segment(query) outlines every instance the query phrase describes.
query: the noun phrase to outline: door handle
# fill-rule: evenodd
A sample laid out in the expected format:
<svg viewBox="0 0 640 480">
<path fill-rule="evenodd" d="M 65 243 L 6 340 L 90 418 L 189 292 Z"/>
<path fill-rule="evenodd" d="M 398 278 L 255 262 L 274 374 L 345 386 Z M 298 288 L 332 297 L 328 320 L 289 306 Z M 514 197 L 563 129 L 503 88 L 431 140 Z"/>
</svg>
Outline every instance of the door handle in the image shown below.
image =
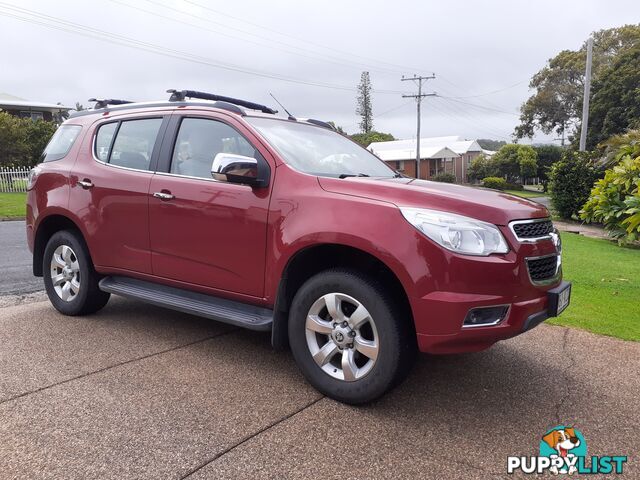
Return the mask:
<svg viewBox="0 0 640 480">
<path fill-rule="evenodd" d="M 162 200 L 169 200 L 175 198 L 175 196 L 168 192 L 154 192 L 153 195 L 153 197 L 158 198 Z"/>
<path fill-rule="evenodd" d="M 77 181 L 77 184 L 81 186 L 84 189 L 89 189 L 93 187 L 94 186 L 90 180 L 89 179 L 85 179 L 81 181 Z"/>
</svg>

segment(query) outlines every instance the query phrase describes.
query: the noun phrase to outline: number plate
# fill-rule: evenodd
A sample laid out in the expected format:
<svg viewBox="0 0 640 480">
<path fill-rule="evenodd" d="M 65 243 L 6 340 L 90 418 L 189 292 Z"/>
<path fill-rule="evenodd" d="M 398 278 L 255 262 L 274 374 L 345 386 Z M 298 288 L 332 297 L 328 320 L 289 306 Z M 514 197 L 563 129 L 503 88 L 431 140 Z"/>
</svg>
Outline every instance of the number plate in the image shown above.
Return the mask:
<svg viewBox="0 0 640 480">
<path fill-rule="evenodd" d="M 568 307 L 570 302 L 571 290 L 571 284 L 568 282 L 563 282 L 560 286 L 548 291 L 548 315 L 551 317 L 557 316 Z"/>
</svg>

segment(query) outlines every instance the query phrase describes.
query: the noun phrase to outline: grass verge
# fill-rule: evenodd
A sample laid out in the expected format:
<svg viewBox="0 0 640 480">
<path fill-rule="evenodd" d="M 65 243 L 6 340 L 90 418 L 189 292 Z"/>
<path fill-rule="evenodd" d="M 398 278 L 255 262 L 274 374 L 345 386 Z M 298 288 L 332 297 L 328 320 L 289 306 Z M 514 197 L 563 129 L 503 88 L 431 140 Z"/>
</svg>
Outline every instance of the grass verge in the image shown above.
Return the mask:
<svg viewBox="0 0 640 480">
<path fill-rule="evenodd" d="M 0 193 L 0 218 L 24 218 L 26 211 L 26 193 Z"/>
<path fill-rule="evenodd" d="M 610 241 L 591 238 L 563 232 L 563 263 L 564 279 L 573 282 L 571 304 L 559 317 L 547 321 L 554 324 L 580 328 L 596 333 L 612 336 L 627 340 L 640 341 L 640 250 L 620 247 Z"/>
<path fill-rule="evenodd" d="M 546 193 L 533 191 L 529 190 L 505 190 L 505 193 L 507 193 L 524 198 L 531 198 L 548 196 Z"/>
</svg>

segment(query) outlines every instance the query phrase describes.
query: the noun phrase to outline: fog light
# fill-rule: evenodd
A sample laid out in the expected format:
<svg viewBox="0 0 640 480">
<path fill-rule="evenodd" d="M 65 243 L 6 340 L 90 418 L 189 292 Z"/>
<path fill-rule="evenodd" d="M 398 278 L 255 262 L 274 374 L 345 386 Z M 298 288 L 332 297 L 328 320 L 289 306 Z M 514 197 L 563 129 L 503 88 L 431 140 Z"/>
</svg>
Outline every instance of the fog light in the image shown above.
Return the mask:
<svg viewBox="0 0 640 480">
<path fill-rule="evenodd" d="M 506 317 L 509 307 L 508 305 L 502 305 L 500 306 L 482 307 L 470 309 L 466 316 L 463 324 L 463 328 L 466 327 L 489 326 L 496 325 L 502 321 Z"/>
</svg>

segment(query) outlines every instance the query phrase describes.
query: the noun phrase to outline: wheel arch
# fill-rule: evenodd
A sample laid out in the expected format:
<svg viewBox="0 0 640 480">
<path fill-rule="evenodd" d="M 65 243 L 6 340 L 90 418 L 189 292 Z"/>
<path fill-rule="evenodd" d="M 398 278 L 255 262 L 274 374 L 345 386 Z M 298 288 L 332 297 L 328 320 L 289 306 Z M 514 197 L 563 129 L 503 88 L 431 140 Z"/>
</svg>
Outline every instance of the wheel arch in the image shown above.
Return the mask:
<svg viewBox="0 0 640 480">
<path fill-rule="evenodd" d="M 43 259 L 46 246 L 49 240 L 56 232 L 64 230 L 70 230 L 76 232 L 84 243 L 87 244 L 81 229 L 70 217 L 57 213 L 49 215 L 41 220 L 37 227 L 34 238 L 33 261 L 33 275 L 41 277 L 43 274 Z"/>
<path fill-rule="evenodd" d="M 368 275 L 382 283 L 389 292 L 390 296 L 402 310 L 404 316 L 411 324 L 413 330 L 413 318 L 412 311 L 407 294 L 399 278 L 387 264 L 374 255 L 361 249 L 349 245 L 334 243 L 326 243 L 302 248 L 290 257 L 282 273 L 278 287 L 274 310 L 272 333 L 272 346 L 277 349 L 286 349 L 288 345 L 288 316 L 291 303 L 296 292 L 308 278 L 322 271 L 335 267 L 351 268 Z"/>
</svg>

